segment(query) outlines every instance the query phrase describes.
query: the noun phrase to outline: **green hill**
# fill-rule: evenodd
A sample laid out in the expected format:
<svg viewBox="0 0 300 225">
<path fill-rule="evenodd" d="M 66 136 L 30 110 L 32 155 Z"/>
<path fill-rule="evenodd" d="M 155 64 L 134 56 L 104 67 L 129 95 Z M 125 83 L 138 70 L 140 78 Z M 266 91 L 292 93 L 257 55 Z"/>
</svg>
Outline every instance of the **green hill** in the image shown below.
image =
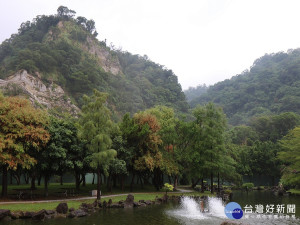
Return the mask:
<svg viewBox="0 0 300 225">
<path fill-rule="evenodd" d="M 267 54 L 256 60 L 250 70 L 251 71 L 245 71 L 239 75 L 238 75 L 209 87 L 206 93 L 202 94 L 191 101 L 190 104 L 193 108 L 198 104 L 203 104 L 211 101 L 223 107 L 224 111 L 229 118 L 229 122 L 233 125 L 247 123 L 251 117 L 264 115 L 279 114 L 283 112 L 291 112 L 300 113 L 300 49 L 293 50 L 289 50 L 287 53 L 281 52 L 274 54 Z"/>
<path fill-rule="evenodd" d="M 81 17 L 75 18 L 75 12 L 65 7 L 59 7 L 57 14 L 48 16 L 37 16 L 32 22 L 28 21 L 21 24 L 20 28 L 17 34 L 13 34 L 10 39 L 5 40 L 0 46 L 0 79 L 4 80 L 21 70 L 25 70 L 30 74 L 34 76 L 40 77 L 43 82 L 46 86 L 57 84 L 63 88 L 67 96 L 71 98 L 74 104 L 81 106 L 82 102 L 81 98 L 83 94 L 91 94 L 94 88 L 109 93 L 109 107 L 115 111 L 117 118 L 127 112 L 133 113 L 157 105 L 164 105 L 172 107 L 181 112 L 187 112 L 188 106 L 184 94 L 179 83 L 174 73 L 160 65 L 153 62 L 146 57 L 116 50 L 107 47 L 105 42 L 96 39 L 97 33 L 94 21 Z"/>
</svg>

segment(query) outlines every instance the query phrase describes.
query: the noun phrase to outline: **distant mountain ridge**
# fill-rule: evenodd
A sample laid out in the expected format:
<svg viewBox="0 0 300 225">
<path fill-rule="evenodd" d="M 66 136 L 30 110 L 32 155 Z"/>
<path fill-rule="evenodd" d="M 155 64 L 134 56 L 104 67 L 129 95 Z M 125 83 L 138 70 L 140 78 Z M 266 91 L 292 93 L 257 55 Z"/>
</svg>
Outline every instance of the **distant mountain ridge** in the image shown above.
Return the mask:
<svg viewBox="0 0 300 225">
<path fill-rule="evenodd" d="M 192 108 L 199 104 L 204 104 L 208 102 L 213 102 L 221 106 L 229 119 L 229 123 L 233 125 L 244 124 L 248 123 L 249 119 L 252 117 L 271 114 L 278 114 L 284 112 L 291 112 L 300 113 L 300 49 L 286 51 L 273 54 L 267 54 L 255 61 L 250 70 L 228 79 L 211 86 L 207 90 L 207 92 L 191 100 L 190 104 Z"/>
<path fill-rule="evenodd" d="M 0 79 L 4 80 L 24 69 L 31 76 L 39 75 L 38 79 L 47 87 L 54 86 L 60 86 L 64 92 L 65 98 L 69 98 L 72 103 L 80 108 L 83 94 L 91 94 L 94 87 L 100 91 L 109 93 L 108 105 L 115 112 L 114 117 L 119 118 L 126 112 L 134 113 L 158 105 L 164 105 L 172 107 L 179 112 L 187 112 L 189 106 L 176 76 L 173 72 L 151 61 L 145 56 L 134 55 L 128 52 L 124 52 L 107 47 L 105 42 L 96 39 L 97 33 L 94 21 L 80 16 L 75 19 L 75 12 L 65 7 L 60 7 L 56 15 L 44 16 L 37 16 L 32 22 L 28 21 L 21 24 L 18 34 L 14 34 L 0 45 Z"/>
</svg>

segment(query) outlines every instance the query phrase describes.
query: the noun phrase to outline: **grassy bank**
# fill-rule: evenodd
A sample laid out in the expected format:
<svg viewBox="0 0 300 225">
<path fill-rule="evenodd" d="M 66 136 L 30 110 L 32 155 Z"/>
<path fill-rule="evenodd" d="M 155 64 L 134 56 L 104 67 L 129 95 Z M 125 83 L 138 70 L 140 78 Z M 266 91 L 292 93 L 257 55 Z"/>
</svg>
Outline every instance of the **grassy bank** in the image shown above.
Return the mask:
<svg viewBox="0 0 300 225">
<path fill-rule="evenodd" d="M 67 202 L 69 208 L 73 208 L 78 209 L 82 202 L 87 203 L 91 203 L 95 201 L 95 199 L 90 199 L 86 200 L 77 200 L 49 202 L 25 203 L 19 203 L 15 204 L 11 203 L 7 204 L 2 204 L 0 205 L 0 209 L 8 209 L 12 211 L 38 211 L 42 209 L 50 210 L 55 209 L 57 205 L 61 202 Z M 150 193 L 134 193 L 134 199 L 135 201 L 144 200 L 153 200 L 157 197 L 155 196 L 162 197 L 164 193 L 160 192 L 152 192 Z M 209 192 L 201 193 L 197 192 L 181 193 L 175 193 L 169 192 L 168 194 L 169 196 L 174 195 L 196 196 L 201 196 L 203 195 L 212 196 Z M 113 202 L 117 202 L 121 200 L 125 200 L 127 196 L 128 195 L 123 195 L 121 196 L 113 196 L 115 197 L 104 196 L 102 197 L 102 201 L 112 199 Z"/>
<path fill-rule="evenodd" d="M 291 193 L 296 195 L 300 195 L 300 189 L 290 189 L 289 192 L 291 192 Z"/>
</svg>

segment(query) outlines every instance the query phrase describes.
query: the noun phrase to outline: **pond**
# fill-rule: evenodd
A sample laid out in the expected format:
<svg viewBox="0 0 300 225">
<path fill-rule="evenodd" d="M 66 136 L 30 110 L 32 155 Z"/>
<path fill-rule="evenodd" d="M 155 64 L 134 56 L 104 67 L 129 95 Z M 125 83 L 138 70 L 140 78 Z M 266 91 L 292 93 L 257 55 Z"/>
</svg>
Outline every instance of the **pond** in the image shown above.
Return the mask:
<svg viewBox="0 0 300 225">
<path fill-rule="evenodd" d="M 220 200 L 215 198 L 209 198 L 208 202 L 204 207 L 210 211 L 202 214 L 200 211 L 200 203 L 191 198 L 185 197 L 180 205 L 174 203 L 159 205 L 154 205 L 140 208 L 128 209 L 112 209 L 100 210 L 99 212 L 87 217 L 72 219 L 58 219 L 46 220 L 42 222 L 29 220 L 19 220 L 7 222 L 0 221 L 2 225 L 32 225 L 36 224 L 51 225 L 58 225 L 62 224 L 69 225 L 97 225 L 108 224 L 112 225 L 116 224 L 129 225 L 135 224 L 150 225 L 181 225 L 217 225 L 229 219 L 225 215 L 224 210 L 224 206 Z M 245 192 L 235 191 L 232 200 L 240 204 L 243 210 L 246 205 L 252 205 L 255 211 L 255 205 L 260 204 L 264 206 L 274 204 L 276 209 L 276 205 L 281 204 L 279 205 L 295 204 L 296 208 L 296 219 L 279 218 L 271 217 L 265 214 L 260 214 L 260 218 L 256 218 L 258 214 L 247 214 L 249 218 L 244 217 L 237 221 L 245 224 L 282 225 L 292 225 L 300 224 L 300 196 L 282 196 L 284 197 L 273 196 L 271 192 L 263 191 L 254 191 L 247 193 Z"/>
</svg>

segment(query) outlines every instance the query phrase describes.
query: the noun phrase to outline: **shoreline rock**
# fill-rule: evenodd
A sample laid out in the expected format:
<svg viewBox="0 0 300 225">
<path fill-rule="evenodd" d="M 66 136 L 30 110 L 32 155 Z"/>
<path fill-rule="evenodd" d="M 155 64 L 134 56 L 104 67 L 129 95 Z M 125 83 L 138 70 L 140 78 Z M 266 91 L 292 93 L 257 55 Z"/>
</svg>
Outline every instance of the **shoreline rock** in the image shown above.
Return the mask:
<svg viewBox="0 0 300 225">
<path fill-rule="evenodd" d="M 150 205 L 161 204 L 165 203 L 168 201 L 173 201 L 179 203 L 183 196 L 164 196 L 161 198 L 156 197 L 156 199 L 152 201 L 150 200 L 144 200 L 134 201 L 134 196 L 130 193 L 125 200 L 120 200 L 119 202 L 113 203 L 111 199 L 107 200 L 109 201 L 104 200 L 103 202 L 95 200 L 93 203 L 82 203 L 79 208 L 80 209 L 69 208 L 67 203 L 63 202 L 58 204 L 55 210 L 47 210 L 43 209 L 37 212 L 22 211 L 12 212 L 10 210 L 0 209 L 0 221 L 3 220 L 29 219 L 42 221 L 42 220 L 54 218 L 74 218 L 87 216 L 91 214 L 96 212 L 96 210 L 105 209 L 124 208 L 145 207 Z M 205 196 L 191 196 L 192 198 L 197 199 L 205 199 Z"/>
</svg>

